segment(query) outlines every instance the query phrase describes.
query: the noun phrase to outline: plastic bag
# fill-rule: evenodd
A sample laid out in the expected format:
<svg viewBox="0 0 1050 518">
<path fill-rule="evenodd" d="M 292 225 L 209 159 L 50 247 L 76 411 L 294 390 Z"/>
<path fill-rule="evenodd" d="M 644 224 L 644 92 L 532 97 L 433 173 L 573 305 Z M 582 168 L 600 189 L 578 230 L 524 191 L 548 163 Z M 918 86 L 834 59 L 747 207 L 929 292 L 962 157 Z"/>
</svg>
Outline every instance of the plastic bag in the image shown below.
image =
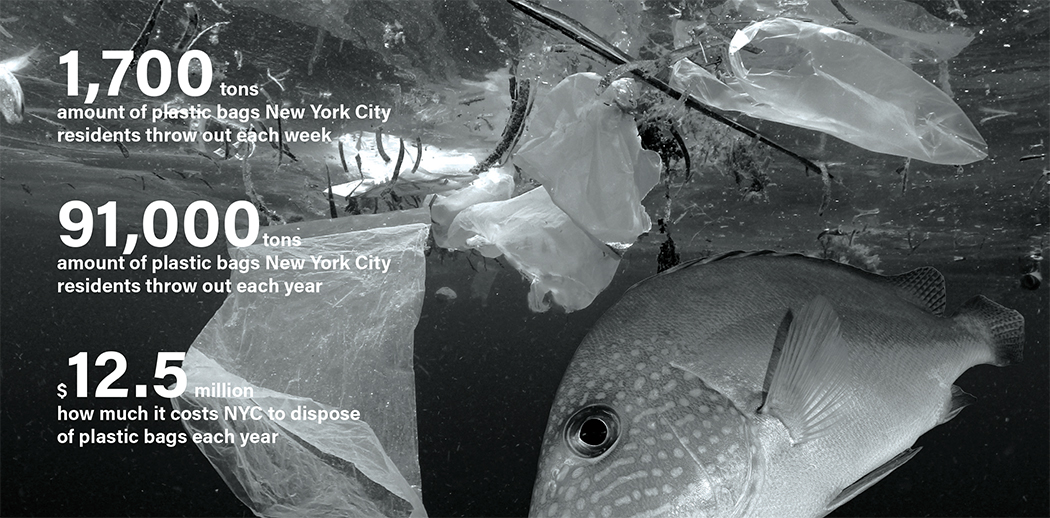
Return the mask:
<svg viewBox="0 0 1050 518">
<path fill-rule="evenodd" d="M 425 210 L 269 227 L 268 235 L 300 235 L 301 246 L 270 247 L 259 245 L 230 250 L 233 261 L 259 260 L 260 268 L 234 271 L 231 277 L 233 291 L 193 343 L 183 364 L 189 387 L 171 403 L 176 410 L 213 409 L 218 418 L 182 422 L 189 432 L 213 434 L 233 433 L 236 441 L 197 445 L 239 498 L 259 516 L 426 516 L 420 494 L 413 367 L 413 335 L 422 304 L 425 273 L 423 250 L 430 220 Z M 252 387 L 253 396 L 196 395 L 195 388 Z M 276 292 L 238 293 L 238 283 L 267 284 L 276 282 Z M 317 293 L 288 293 L 286 282 L 319 283 Z M 225 408 L 253 409 L 261 419 L 227 418 Z M 283 260 L 303 260 L 303 267 L 267 268 L 267 256 Z M 268 443 L 242 443 L 242 434 L 278 434 Z M 334 260 L 329 269 L 315 269 L 311 256 Z M 284 419 L 273 418 L 270 410 L 284 410 Z M 360 421 L 348 417 L 351 410 L 360 411 Z M 318 417 L 321 410 L 336 419 Z M 358 269 L 361 264 L 377 269 Z"/>
<path fill-rule="evenodd" d="M 453 242 L 448 239 L 448 229 L 456 216 L 463 210 L 478 203 L 507 200 L 512 196 L 514 188 L 513 176 L 509 171 L 502 169 L 491 169 L 482 173 L 468 186 L 448 194 L 437 195 L 431 206 L 432 230 L 436 244 L 442 248 L 457 249 L 467 248 L 465 242 Z"/>
<path fill-rule="evenodd" d="M 633 243 L 637 237 L 651 228 L 651 220 L 640 202 L 659 180 L 661 161 L 657 152 L 642 149 L 634 119 L 617 104 L 617 97 L 631 96 L 631 80 L 618 80 L 599 97 L 595 92 L 602 77 L 592 73 L 581 73 L 569 76 L 548 93 L 535 110 L 514 162 L 525 174 L 540 182 L 549 193 L 552 200 L 579 226 L 600 241 L 607 243 Z"/>
<path fill-rule="evenodd" d="M 841 25 L 842 29 L 859 36 L 887 54 L 904 63 L 912 63 L 927 60 L 937 63 L 947 61 L 960 53 L 974 38 L 973 32 L 966 28 L 956 26 L 933 16 L 920 6 L 904 0 L 840 0 L 840 4 L 858 23 L 851 25 Z M 828 0 L 810 0 L 785 6 L 776 0 L 734 0 L 735 8 L 749 15 L 766 17 L 787 16 L 829 26 L 844 21 L 846 17 Z"/>
<path fill-rule="evenodd" d="M 548 310 L 553 302 L 570 312 L 587 307 L 612 280 L 620 258 L 612 249 L 596 240 L 580 228 L 554 203 L 544 189 L 537 188 L 510 200 L 477 204 L 462 211 L 455 218 L 448 232 L 448 239 L 478 250 L 487 257 L 496 257 L 503 254 L 509 262 L 532 282 L 528 299 L 531 311 L 541 312 Z"/>
<path fill-rule="evenodd" d="M 688 60 L 681 60 L 674 67 L 671 84 L 697 96 L 706 103 L 719 109 L 738 111 L 754 117 L 824 132 L 863 148 L 938 164 L 963 165 L 983 159 L 987 154 L 986 143 L 960 108 L 944 93 L 903 65 L 854 35 L 828 27 L 784 18 L 777 18 L 755 23 L 736 33 L 730 45 L 730 64 L 733 76 L 724 82 Z M 741 50 L 748 42 L 764 50 L 756 55 Z"/>
</svg>

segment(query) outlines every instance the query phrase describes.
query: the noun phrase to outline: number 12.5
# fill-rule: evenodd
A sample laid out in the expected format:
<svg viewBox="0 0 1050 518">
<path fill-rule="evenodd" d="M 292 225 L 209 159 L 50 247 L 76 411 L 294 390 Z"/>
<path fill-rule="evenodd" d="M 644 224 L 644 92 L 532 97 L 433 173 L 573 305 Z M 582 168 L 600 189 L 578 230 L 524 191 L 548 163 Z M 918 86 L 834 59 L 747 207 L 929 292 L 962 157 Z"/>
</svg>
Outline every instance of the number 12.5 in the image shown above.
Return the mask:
<svg viewBox="0 0 1050 518">
<path fill-rule="evenodd" d="M 156 395 L 167 398 L 178 397 L 186 389 L 187 379 L 185 372 L 178 366 L 167 364 L 173 361 L 183 361 L 186 353 L 180 352 L 158 352 L 155 374 L 155 378 L 162 379 L 169 375 L 175 378 L 175 384 L 170 390 L 163 385 L 153 385 Z M 127 361 L 121 353 L 114 351 L 105 351 L 96 358 L 95 365 L 101 367 L 110 362 L 114 363 L 114 368 L 98 385 L 95 392 L 95 398 L 122 398 L 127 397 L 129 391 L 125 388 L 112 388 L 111 385 L 119 379 L 126 371 Z M 87 377 L 88 357 L 87 352 L 81 352 L 69 358 L 68 365 L 76 368 L 77 377 L 76 386 L 76 397 L 83 398 L 88 397 L 88 381 Z"/>
</svg>

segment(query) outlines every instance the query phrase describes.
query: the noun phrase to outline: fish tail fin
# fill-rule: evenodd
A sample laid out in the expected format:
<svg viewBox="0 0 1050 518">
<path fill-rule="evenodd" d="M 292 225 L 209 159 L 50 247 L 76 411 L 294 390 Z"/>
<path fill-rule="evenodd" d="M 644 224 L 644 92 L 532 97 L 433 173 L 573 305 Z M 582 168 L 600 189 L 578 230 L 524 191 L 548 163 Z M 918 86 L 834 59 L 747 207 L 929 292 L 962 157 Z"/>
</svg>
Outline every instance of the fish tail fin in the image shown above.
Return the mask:
<svg viewBox="0 0 1050 518">
<path fill-rule="evenodd" d="M 1019 312 L 1005 307 L 983 296 L 978 295 L 961 306 L 954 317 L 958 319 L 962 317 L 969 318 L 980 324 L 987 336 L 994 359 L 991 363 L 997 366 L 1003 366 L 1018 363 L 1022 360 L 1024 340 L 1024 318 Z"/>
</svg>

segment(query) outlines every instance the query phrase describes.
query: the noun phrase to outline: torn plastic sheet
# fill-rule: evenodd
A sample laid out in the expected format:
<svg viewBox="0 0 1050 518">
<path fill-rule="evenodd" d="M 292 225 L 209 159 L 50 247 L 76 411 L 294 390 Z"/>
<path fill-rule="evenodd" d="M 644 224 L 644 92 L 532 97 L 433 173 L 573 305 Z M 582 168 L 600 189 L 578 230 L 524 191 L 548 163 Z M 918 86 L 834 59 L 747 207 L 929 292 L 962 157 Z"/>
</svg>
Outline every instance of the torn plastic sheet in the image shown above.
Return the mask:
<svg viewBox="0 0 1050 518">
<path fill-rule="evenodd" d="M 987 154 L 987 144 L 960 108 L 943 92 L 901 64 L 856 36 L 833 28 L 785 18 L 777 18 L 755 23 L 736 33 L 729 48 L 732 77 L 723 82 L 706 70 L 687 60 L 678 61 L 673 70 L 672 85 L 685 90 L 716 108 L 741 112 L 754 117 L 820 131 L 872 151 L 913 158 L 936 164 L 963 165 L 983 159 Z M 757 55 L 740 51 L 748 42 L 764 51 Z"/>
<path fill-rule="evenodd" d="M 258 260 L 264 266 L 268 256 L 281 260 L 303 261 L 302 267 L 235 270 L 230 278 L 234 289 L 191 346 L 183 366 L 189 382 L 185 392 L 171 401 L 175 409 L 209 408 L 218 411 L 219 420 L 182 421 L 190 434 L 233 432 L 236 443 L 197 444 L 234 493 L 258 516 L 425 516 L 420 491 L 413 366 L 413 334 L 422 306 L 425 272 L 424 249 L 429 219 L 426 209 L 271 227 L 267 234 L 301 236 L 301 246 L 271 247 L 255 245 L 230 251 L 232 261 Z M 195 394 L 195 387 L 253 387 L 253 397 L 203 397 Z M 294 419 L 294 410 L 338 412 L 360 411 L 360 419 Z M 258 406 L 265 416 L 261 419 L 225 419 L 225 407 L 248 409 Z M 270 293 L 238 293 L 238 283 L 272 283 L 278 288 Z M 278 433 L 273 443 L 241 444 L 241 433 Z M 389 259 L 389 269 L 357 269 L 357 257 Z M 321 283 L 316 293 L 287 293 L 286 282 Z M 311 256 L 335 260 L 331 269 L 315 269 Z M 284 420 L 270 418 L 268 409 L 285 410 Z M 338 268 L 340 256 L 348 257 L 352 267 Z"/>
<path fill-rule="evenodd" d="M 619 106 L 629 103 L 634 82 L 628 78 L 616 81 L 599 96 L 595 92 L 602 78 L 595 73 L 579 73 L 567 77 L 538 102 L 514 161 L 524 173 L 542 184 L 554 202 L 579 226 L 600 241 L 607 243 L 633 243 L 639 235 L 650 230 L 651 220 L 640 202 L 659 180 L 661 161 L 658 152 L 643 150 L 634 119 Z"/>
<path fill-rule="evenodd" d="M 537 188 L 509 200 L 476 204 L 460 212 L 455 218 L 448 232 L 448 240 L 477 250 L 488 258 L 502 255 L 532 282 L 528 298 L 530 309 L 537 312 L 547 311 L 553 302 L 569 312 L 587 307 L 612 280 L 620 258 L 612 249 L 596 240 L 580 228 L 559 208 L 552 201 L 546 190 Z"/>
<path fill-rule="evenodd" d="M 431 206 L 432 230 L 435 242 L 440 247 L 450 249 L 461 249 L 466 248 L 466 242 L 453 242 L 448 239 L 448 230 L 456 216 L 465 209 L 479 203 L 507 200 L 513 195 L 514 183 L 512 171 L 507 168 L 497 168 L 483 172 L 469 185 L 453 192 L 436 196 Z"/>
<path fill-rule="evenodd" d="M 848 32 L 858 35 L 887 54 L 904 63 L 912 63 L 927 60 L 935 63 L 947 61 L 957 55 L 973 41 L 974 35 L 970 29 L 957 26 L 933 16 L 919 5 L 903 0 L 840 0 L 840 4 L 856 20 L 856 24 L 842 24 L 846 17 L 828 0 L 809 0 L 786 2 L 782 0 L 734 0 L 734 8 L 752 17 L 772 17 L 781 16 L 801 19 L 823 25 L 835 25 Z"/>
</svg>

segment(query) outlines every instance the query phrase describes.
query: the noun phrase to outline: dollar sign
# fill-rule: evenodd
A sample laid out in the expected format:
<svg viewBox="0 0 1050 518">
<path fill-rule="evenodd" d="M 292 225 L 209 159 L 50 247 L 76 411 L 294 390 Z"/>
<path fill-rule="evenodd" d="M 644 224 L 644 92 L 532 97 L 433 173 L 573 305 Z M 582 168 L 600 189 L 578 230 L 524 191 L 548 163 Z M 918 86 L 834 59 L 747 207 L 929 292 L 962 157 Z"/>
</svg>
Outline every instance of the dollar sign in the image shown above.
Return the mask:
<svg viewBox="0 0 1050 518">
<path fill-rule="evenodd" d="M 67 394 L 66 385 L 65 383 L 60 383 L 57 388 L 58 395 L 61 399 L 65 398 Z"/>
</svg>

